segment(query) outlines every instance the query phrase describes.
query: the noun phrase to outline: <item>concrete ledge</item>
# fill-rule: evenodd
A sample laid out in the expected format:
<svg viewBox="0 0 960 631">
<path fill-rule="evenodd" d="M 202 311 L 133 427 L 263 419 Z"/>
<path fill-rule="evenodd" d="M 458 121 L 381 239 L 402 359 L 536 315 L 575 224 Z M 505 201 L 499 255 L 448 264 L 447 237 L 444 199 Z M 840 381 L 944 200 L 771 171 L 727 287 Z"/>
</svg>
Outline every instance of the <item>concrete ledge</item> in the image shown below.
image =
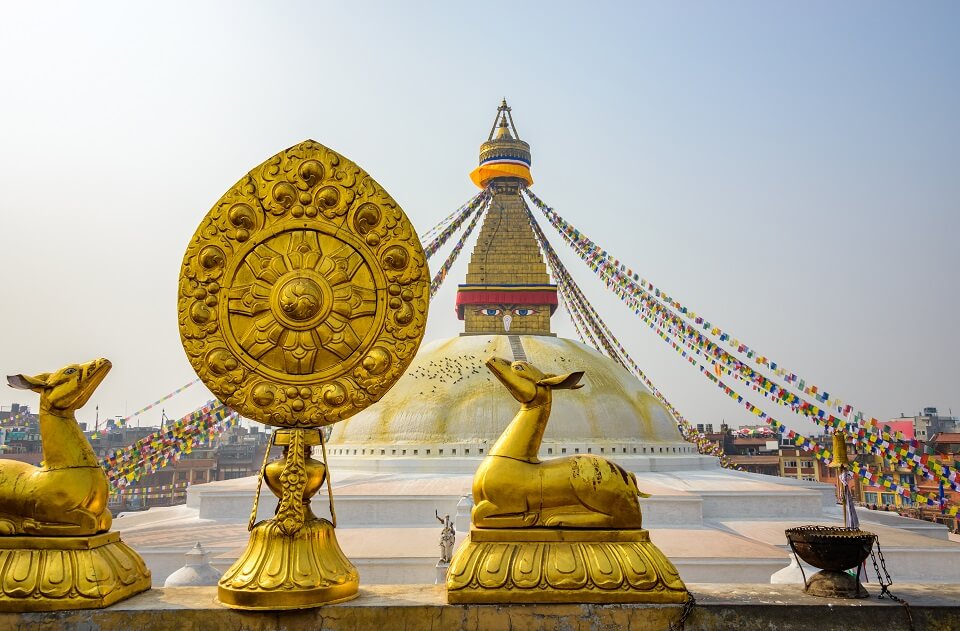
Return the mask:
<svg viewBox="0 0 960 631">
<path fill-rule="evenodd" d="M 226 609 L 215 602 L 216 588 L 157 588 L 102 610 L 23 614 L 0 614 L 0 631 L 55 628 L 93 630 L 274 631 L 300 629 L 321 629 L 335 631 L 374 629 L 378 631 L 401 630 L 510 629 L 666 631 L 680 614 L 681 606 L 659 605 L 447 605 L 444 587 L 431 585 L 398 585 L 362 588 L 360 597 L 349 602 L 316 609 L 280 612 L 247 612 Z M 905 608 L 887 599 L 878 601 L 876 584 L 867 586 L 873 597 L 860 600 L 834 600 L 806 596 L 798 586 L 755 584 L 690 584 L 698 603 L 686 623 L 686 631 L 760 630 L 797 631 L 808 629 L 846 631 L 894 631 L 910 629 Z M 895 585 L 893 592 L 909 602 L 916 631 L 942 631 L 960 628 L 960 585 Z"/>
</svg>

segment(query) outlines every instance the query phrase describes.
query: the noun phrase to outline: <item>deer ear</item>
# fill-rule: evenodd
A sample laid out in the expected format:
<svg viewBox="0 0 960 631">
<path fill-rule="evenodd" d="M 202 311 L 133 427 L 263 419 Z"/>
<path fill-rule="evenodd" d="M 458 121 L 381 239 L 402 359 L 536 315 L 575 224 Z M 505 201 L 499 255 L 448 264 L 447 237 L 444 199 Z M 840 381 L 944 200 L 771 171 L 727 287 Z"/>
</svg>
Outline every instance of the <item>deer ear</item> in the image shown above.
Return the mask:
<svg viewBox="0 0 960 631">
<path fill-rule="evenodd" d="M 575 389 L 581 387 L 578 383 L 583 376 L 584 371 L 578 371 L 564 375 L 545 377 L 537 382 L 540 385 L 548 386 L 554 389 Z"/>
<path fill-rule="evenodd" d="M 43 373 L 32 377 L 21 374 L 8 376 L 7 379 L 9 385 L 14 388 L 24 390 L 32 390 L 39 393 L 47 384 L 51 373 Z"/>
</svg>

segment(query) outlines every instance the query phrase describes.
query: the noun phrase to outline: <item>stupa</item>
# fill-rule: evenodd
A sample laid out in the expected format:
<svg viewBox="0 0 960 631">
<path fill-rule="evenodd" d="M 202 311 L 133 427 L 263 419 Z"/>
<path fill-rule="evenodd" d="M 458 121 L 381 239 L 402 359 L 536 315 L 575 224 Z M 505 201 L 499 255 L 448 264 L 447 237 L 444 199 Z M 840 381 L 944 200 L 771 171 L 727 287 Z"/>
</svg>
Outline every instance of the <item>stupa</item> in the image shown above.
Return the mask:
<svg viewBox="0 0 960 631">
<path fill-rule="evenodd" d="M 435 468 L 469 473 L 476 469 L 474 459 L 496 440 L 515 411 L 515 403 L 482 365 L 491 354 L 530 362 L 552 373 L 585 370 L 584 388 L 565 394 L 563 405 L 555 407 L 542 447 L 542 456 L 593 452 L 629 457 L 640 456 L 639 468 L 715 467 L 715 461 L 697 455 L 696 449 L 682 438 L 669 413 L 638 379 L 602 354 L 578 342 L 554 336 L 550 323 L 559 302 L 520 196 L 520 186 L 532 184 L 530 147 L 518 135 L 505 100 L 499 107 L 490 135 L 480 148 L 480 163 L 470 176 L 476 185 L 491 190 L 492 198 L 467 268 L 466 282 L 457 286 L 456 315 L 464 323 L 461 336 L 435 341 L 422 348 L 407 373 L 377 405 L 335 426 L 330 443 L 333 455 L 381 458 L 378 469 L 407 469 L 403 456 L 431 456 L 448 460 L 472 455 L 470 461 Z M 654 455 L 687 456 L 683 459 L 651 460 Z"/>
<path fill-rule="evenodd" d="M 651 539 L 673 561 L 685 582 L 764 583 L 791 564 L 784 529 L 810 523 L 843 523 L 830 485 L 728 470 L 683 439 L 671 415 L 633 375 L 596 350 L 578 342 L 556 336 L 551 325 L 558 299 L 519 196 L 520 185 L 532 185 L 530 147 L 518 135 L 509 106 L 502 102 L 471 179 L 493 197 L 456 298 L 456 316 L 464 322 L 461 335 L 424 344 L 404 375 L 378 403 L 334 426 L 329 443 L 331 483 L 335 497 L 340 545 L 359 571 L 361 583 L 435 583 L 439 546 L 437 515 L 454 517 L 459 546 L 469 527 L 472 479 L 477 467 L 516 412 L 516 402 L 482 365 L 489 356 L 528 360 L 542 370 L 559 374 L 583 370 L 583 389 L 566 391 L 553 412 L 541 448 L 541 458 L 582 453 L 601 454 L 636 474 L 640 489 L 652 496 L 640 502 Z M 210 552 L 212 565 L 224 571 L 246 546 L 250 502 L 256 477 L 191 486 L 186 506 L 159 508 L 119 518 L 116 525 L 149 565 L 157 585 L 182 565 L 183 554 L 198 541 Z M 944 526 L 863 510 L 864 526 L 878 534 L 895 582 L 960 582 L 960 545 L 949 540 Z M 325 489 L 312 500 L 317 516 L 328 515 Z M 261 501 L 259 519 L 271 516 L 275 506 Z M 442 305 L 432 305 L 431 317 L 451 317 Z"/>
</svg>

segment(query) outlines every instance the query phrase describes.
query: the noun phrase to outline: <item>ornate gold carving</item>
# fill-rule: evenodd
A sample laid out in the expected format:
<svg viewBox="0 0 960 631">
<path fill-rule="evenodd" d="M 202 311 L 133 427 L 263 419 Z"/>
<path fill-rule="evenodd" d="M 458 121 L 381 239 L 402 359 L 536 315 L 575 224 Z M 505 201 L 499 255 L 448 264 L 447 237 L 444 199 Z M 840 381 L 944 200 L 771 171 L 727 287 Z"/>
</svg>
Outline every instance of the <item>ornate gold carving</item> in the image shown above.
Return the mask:
<svg viewBox="0 0 960 631">
<path fill-rule="evenodd" d="M 527 362 L 490 357 L 485 364 L 520 404 L 520 409 L 479 466 L 473 482 L 474 505 L 470 540 L 455 553 L 447 579 L 448 601 L 460 603 L 533 602 L 632 602 L 685 603 L 688 592 L 673 565 L 664 557 L 641 527 L 640 493 L 635 476 L 614 463 L 588 454 L 540 461 L 537 454 L 551 413 L 553 389 L 578 389 L 582 371 L 561 375 L 545 374 Z"/>
<path fill-rule="evenodd" d="M 178 313 L 182 343 L 195 372 L 222 401 L 245 416 L 272 425 L 288 428 L 274 433 L 274 444 L 285 446 L 283 459 L 263 464 L 261 478 L 280 500 L 275 517 L 254 525 L 260 485 L 251 518 L 251 536 L 245 552 L 220 580 L 218 592 L 221 602 L 235 608 L 278 609 L 316 606 L 354 597 L 360 588 L 357 572 L 339 549 L 331 522 L 313 516 L 309 501 L 326 479 L 326 465 L 310 458 L 310 447 L 322 443 L 316 427 L 341 421 L 378 400 L 401 376 L 417 350 L 425 330 L 430 279 L 423 250 L 414 229 L 396 202 L 356 164 L 314 141 L 304 141 L 254 168 L 222 197 L 202 221 L 185 253 L 179 284 Z"/>
<path fill-rule="evenodd" d="M 105 533 L 88 537 L 0 537 L 0 612 L 49 611 L 75 609 L 102 608 L 150 588 L 151 575 L 138 554 L 121 541 L 118 533 Z"/>
<path fill-rule="evenodd" d="M 303 438 L 302 430 L 293 430 L 286 455 L 286 461 L 279 476 L 279 480 L 282 490 L 280 503 L 277 510 L 276 519 L 281 531 L 287 535 L 293 535 L 303 526 L 305 519 L 305 510 L 303 494 L 307 481 Z"/>
<path fill-rule="evenodd" d="M 16 388 L 33 390 L 41 395 L 39 421 L 44 461 L 41 467 L 10 460 L 0 461 L 0 611 L 45 611 L 102 607 L 150 588 L 150 574 L 137 554 L 121 542 L 118 533 L 107 533 L 113 520 L 107 508 L 108 490 L 107 478 L 73 414 L 85 404 L 111 368 L 109 360 L 99 359 L 83 364 L 69 365 L 53 373 L 8 376 L 8 383 Z"/>
<path fill-rule="evenodd" d="M 203 220 L 186 251 L 180 279 L 178 309 L 181 338 L 191 364 L 207 386 L 225 403 L 248 417 L 274 426 L 315 427 L 342 420 L 378 400 L 403 373 L 418 348 L 426 323 L 429 277 L 424 254 L 413 228 L 396 202 L 356 164 L 314 141 L 304 141 L 254 168 L 222 197 Z"/>
<path fill-rule="evenodd" d="M 274 433 L 274 444 L 284 446 L 283 457 L 267 464 L 262 473 L 268 487 L 280 500 L 276 516 L 254 526 L 246 549 L 220 580 L 218 591 L 220 601 L 232 607 L 248 609 L 285 609 L 307 607 L 350 599 L 358 594 L 359 578 L 356 569 L 343 554 L 337 542 L 333 525 L 328 520 L 315 518 L 310 507 L 311 497 L 319 490 L 326 477 L 326 465 L 310 458 L 311 447 L 320 444 L 322 439 L 318 430 L 284 429 Z"/>
<path fill-rule="evenodd" d="M 448 599 L 450 603 L 491 603 L 584 602 L 607 603 L 639 602 L 656 603 L 684 603 L 687 598 L 687 591 L 674 566 L 650 541 L 646 530 L 590 530 L 506 529 L 488 530 L 472 528 L 469 541 L 454 556 L 447 579 Z"/>
<path fill-rule="evenodd" d="M 344 555 L 338 544 L 332 524 L 328 520 L 312 518 L 291 537 L 283 532 L 277 520 L 266 520 L 257 524 L 251 533 L 250 541 L 239 559 L 228 569 L 219 582 L 218 595 L 220 602 L 233 608 L 274 610 L 306 608 L 348 600 L 358 596 L 359 576 L 356 569 Z"/>
</svg>

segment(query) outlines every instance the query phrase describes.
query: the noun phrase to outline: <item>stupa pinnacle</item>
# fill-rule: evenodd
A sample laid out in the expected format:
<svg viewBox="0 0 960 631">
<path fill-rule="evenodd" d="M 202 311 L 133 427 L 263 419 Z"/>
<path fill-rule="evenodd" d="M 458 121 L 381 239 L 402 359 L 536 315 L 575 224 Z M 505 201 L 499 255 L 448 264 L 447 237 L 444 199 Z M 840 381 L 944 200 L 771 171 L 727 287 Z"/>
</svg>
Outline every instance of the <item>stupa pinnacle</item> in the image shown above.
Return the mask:
<svg viewBox="0 0 960 631">
<path fill-rule="evenodd" d="M 531 155 L 529 145 L 520 139 L 513 121 L 510 108 L 504 99 L 498 110 L 488 140 L 481 145 L 479 166 L 471 173 L 471 178 L 479 187 L 491 189 L 492 199 L 468 267 L 466 283 L 459 285 L 456 302 L 458 317 L 465 322 L 464 335 L 511 334 L 534 335 L 551 335 L 550 318 L 558 305 L 556 286 L 550 283 L 545 263 L 531 228 L 519 189 L 533 182 L 530 172 Z"/>
<path fill-rule="evenodd" d="M 487 141 L 481 145 L 479 165 L 470 175 L 473 182 L 480 188 L 485 188 L 493 180 L 514 180 L 515 184 L 523 183 L 529 186 L 534 183 L 530 172 L 531 156 L 529 144 L 521 140 L 512 119 L 512 111 L 504 99 L 499 107 Z"/>
</svg>

